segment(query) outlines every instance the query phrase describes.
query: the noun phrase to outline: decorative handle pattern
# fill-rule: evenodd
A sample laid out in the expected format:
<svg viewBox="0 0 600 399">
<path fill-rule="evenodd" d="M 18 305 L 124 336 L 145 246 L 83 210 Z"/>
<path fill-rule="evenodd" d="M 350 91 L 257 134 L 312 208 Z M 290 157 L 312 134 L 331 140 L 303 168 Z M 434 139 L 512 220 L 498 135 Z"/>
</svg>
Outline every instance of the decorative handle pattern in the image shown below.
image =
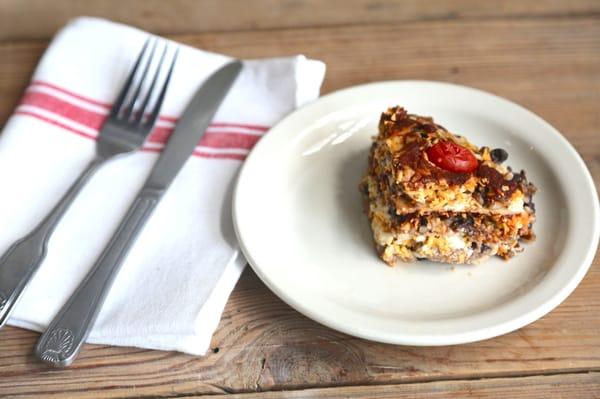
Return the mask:
<svg viewBox="0 0 600 399">
<path fill-rule="evenodd" d="M 164 190 L 142 189 L 131 206 L 112 238 L 88 274 L 53 320 L 46 331 L 42 335 L 38 341 L 35 351 L 37 357 L 43 361 L 57 367 L 64 367 L 70 365 L 76 357 L 95 322 L 103 303 L 115 277 L 131 246 L 160 199 Z"/>
<path fill-rule="evenodd" d="M 39 357 L 45 362 L 55 364 L 59 363 L 68 357 L 73 347 L 74 338 L 73 331 L 66 329 L 55 329 L 49 336 L 44 350 Z"/>
</svg>

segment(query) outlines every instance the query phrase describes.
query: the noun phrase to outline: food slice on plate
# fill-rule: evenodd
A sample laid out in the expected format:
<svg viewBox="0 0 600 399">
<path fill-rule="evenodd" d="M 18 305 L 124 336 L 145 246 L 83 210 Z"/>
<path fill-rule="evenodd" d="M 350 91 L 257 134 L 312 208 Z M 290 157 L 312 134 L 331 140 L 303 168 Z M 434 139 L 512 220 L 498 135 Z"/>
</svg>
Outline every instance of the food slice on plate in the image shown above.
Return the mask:
<svg viewBox="0 0 600 399">
<path fill-rule="evenodd" d="M 532 198 L 537 188 L 527 180 L 524 171 L 517 172 L 502 164 L 509 158 L 506 150 L 475 146 L 465 138 L 447 131 L 430 117 L 409 114 L 403 107 L 391 107 L 382 114 L 379 125 L 379 133 L 372 144 L 367 173 L 361 183 L 366 212 L 370 220 L 376 247 L 382 259 L 391 266 L 400 261 L 408 262 L 424 259 L 455 264 L 478 263 L 494 255 L 507 259 L 522 251 L 521 241 L 534 239 L 532 228 L 535 218 L 535 208 Z"/>
</svg>

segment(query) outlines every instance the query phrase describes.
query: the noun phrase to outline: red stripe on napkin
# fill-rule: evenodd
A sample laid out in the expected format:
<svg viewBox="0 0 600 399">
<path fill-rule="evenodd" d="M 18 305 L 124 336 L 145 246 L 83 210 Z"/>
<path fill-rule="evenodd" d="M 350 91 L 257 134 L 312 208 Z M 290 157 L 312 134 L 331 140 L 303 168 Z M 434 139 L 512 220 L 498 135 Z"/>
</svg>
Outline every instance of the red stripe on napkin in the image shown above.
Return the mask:
<svg viewBox="0 0 600 399">
<path fill-rule="evenodd" d="M 106 110 L 110 110 L 110 104 L 95 100 L 47 82 L 34 81 L 27 90 L 15 114 L 33 117 L 81 136 L 90 139 L 96 139 L 95 135 L 71 125 L 63 123 L 60 119 L 70 121 L 98 132 L 107 117 L 106 113 L 95 108 L 82 106 L 81 102 L 94 106 L 99 106 Z M 208 130 L 199 142 L 194 154 L 198 157 L 244 160 L 248 152 L 268 129 L 267 126 L 226 122 L 215 122 L 210 125 Z M 148 143 L 161 144 L 160 146 L 145 146 L 141 150 L 157 152 L 161 150 L 174 128 L 159 125 L 155 127 L 148 139 Z M 176 122 L 177 118 L 166 116 L 162 116 L 158 119 L 165 122 Z M 66 99 L 64 95 L 69 96 L 79 101 L 72 102 Z M 241 150 L 243 154 L 228 152 L 224 150 Z M 202 151 L 202 147 L 215 150 L 215 152 Z M 51 90 L 39 91 L 36 87 L 43 87 Z M 58 96 L 54 91 L 63 94 Z"/>
<path fill-rule="evenodd" d="M 28 105 L 38 107 L 57 114 L 63 117 L 91 128 L 97 130 L 101 127 L 107 116 L 75 105 L 46 93 L 40 92 L 26 91 L 21 101 L 21 105 Z"/>
<path fill-rule="evenodd" d="M 45 81 L 36 80 L 31 82 L 29 88 L 37 86 L 47 87 L 68 95 L 88 103 L 106 108 L 108 111 L 112 107 L 112 103 L 103 102 L 84 96 L 62 87 Z M 264 132 L 266 132 L 269 128 L 269 126 L 249 124 L 242 124 L 227 122 L 213 122 L 210 127 L 227 127 L 242 128 Z M 170 122 L 177 122 L 178 118 L 170 116 L 160 115 L 159 120 Z"/>
<path fill-rule="evenodd" d="M 60 122 L 35 113 L 33 112 L 21 110 L 18 110 L 13 113 L 16 115 L 23 115 L 33 117 L 45 122 L 69 131 L 76 134 L 86 138 L 95 140 L 97 138 L 89 134 L 80 130 L 74 128 L 64 124 Z"/>
</svg>

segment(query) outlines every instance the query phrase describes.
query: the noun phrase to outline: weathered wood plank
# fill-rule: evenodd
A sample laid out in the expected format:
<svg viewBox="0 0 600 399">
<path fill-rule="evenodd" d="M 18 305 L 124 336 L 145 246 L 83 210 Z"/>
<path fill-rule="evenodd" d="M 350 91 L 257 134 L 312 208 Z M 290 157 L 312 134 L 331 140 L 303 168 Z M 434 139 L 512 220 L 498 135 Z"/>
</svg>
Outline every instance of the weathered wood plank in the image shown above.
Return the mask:
<svg viewBox="0 0 600 399">
<path fill-rule="evenodd" d="M 432 0 L 425 2 L 417 0 L 384 1 L 376 0 L 328 0 L 326 6 L 320 0 L 254 0 L 251 6 L 238 0 L 168 0 L 100 0 L 82 2 L 77 0 L 0 0 L 0 41 L 5 40 L 41 39 L 48 38 L 59 28 L 71 18 L 82 15 L 98 16 L 133 25 L 158 34 L 176 34 L 221 31 L 308 27 L 355 24 L 399 23 L 409 21 L 440 19 L 446 20 L 509 17 L 519 18 L 534 15 L 543 17 L 552 16 L 590 15 L 600 13 L 600 3 L 593 0 L 542 0 L 526 2 L 518 0 L 506 0 L 491 2 L 482 2 L 467 0 Z"/>
<path fill-rule="evenodd" d="M 600 263 L 597 259 L 589 274 L 571 297 L 551 314 L 520 331 L 487 341 L 459 346 L 433 348 L 399 347 L 360 340 L 332 331 L 298 314 L 271 294 L 250 271 L 245 273 L 228 304 L 220 326 L 213 340 L 214 353 L 202 358 L 170 353 L 88 345 L 72 369 L 53 370 L 36 363 L 29 352 L 38 334 L 10 328 L 0 332 L 0 394 L 38 397 L 42 392 L 61 397 L 173 396 L 353 385 L 410 383 L 425 381 L 530 375 L 551 372 L 570 373 L 589 370 L 600 371 Z M 417 23 L 278 30 L 276 34 L 262 31 L 250 32 L 208 33 L 174 37 L 189 44 L 242 57 L 274 56 L 301 52 L 326 61 L 329 67 L 324 92 L 358 83 L 390 79 L 436 79 L 468 84 L 503 95 L 527 106 L 558 127 L 580 152 L 591 169 L 596 182 L 600 181 L 600 138 L 598 134 L 600 94 L 600 18 L 578 18 L 556 18 L 454 22 L 430 21 Z M 41 41 L 0 45 L 0 123 L 6 118 L 25 85 L 34 63 L 45 45 Z"/>
<path fill-rule="evenodd" d="M 6 120 L 17 104 L 31 76 L 38 61 L 46 47 L 47 43 L 30 43 L 24 44 L 8 43 L 0 45 L 0 126 L 3 126 Z"/>
<path fill-rule="evenodd" d="M 336 399 L 340 398 L 351 399 L 440 399 L 474 397 L 481 399 L 509 398 L 514 399 L 524 398 L 533 399 L 537 398 L 541 399 L 552 398 L 587 399 L 600 398 L 600 373 L 586 373 L 584 374 L 564 374 L 560 375 L 472 380 L 443 381 L 427 383 L 394 385 L 380 385 L 315 389 L 269 392 L 227 395 L 227 399 L 317 399 Z M 215 396 L 196 396 L 193 398 L 202 399 L 215 398 Z"/>
<path fill-rule="evenodd" d="M 596 178 L 600 176 L 597 157 L 600 144 L 595 133 L 599 120 L 597 104 L 600 100 L 600 18 L 530 19 L 514 21 L 464 21 L 460 23 L 434 21 L 403 25 L 393 25 L 281 30 L 276 34 L 266 31 L 172 36 L 194 46 L 247 58 L 301 53 L 324 60 L 329 65 L 323 92 L 372 81 L 399 79 L 426 79 L 447 81 L 470 85 L 505 96 L 533 110 L 558 128 L 575 146 L 582 155 Z M 4 122 L 22 92 L 36 60 L 45 46 L 46 42 L 25 42 L 0 45 L 0 123 Z"/>
<path fill-rule="evenodd" d="M 181 354 L 134 349 L 87 345 L 76 363 L 68 370 L 54 370 L 35 362 L 30 352 L 38 334 L 9 327 L 0 333 L 0 391 L 17 397 L 53 393 L 61 397 L 107 397 L 197 394 L 311 388 L 374 383 L 389 384 L 490 377 L 531 375 L 554 372 L 600 371 L 600 300 L 595 294 L 600 286 L 600 268 L 596 266 L 579 288 L 567 301 L 552 313 L 539 321 L 514 333 L 490 340 L 461 346 L 421 348 L 384 345 L 350 337 L 324 327 L 300 315 L 279 300 L 249 271 L 242 278 L 228 304 L 220 326 L 213 340 L 213 351 L 203 358 L 196 358 Z"/>
</svg>

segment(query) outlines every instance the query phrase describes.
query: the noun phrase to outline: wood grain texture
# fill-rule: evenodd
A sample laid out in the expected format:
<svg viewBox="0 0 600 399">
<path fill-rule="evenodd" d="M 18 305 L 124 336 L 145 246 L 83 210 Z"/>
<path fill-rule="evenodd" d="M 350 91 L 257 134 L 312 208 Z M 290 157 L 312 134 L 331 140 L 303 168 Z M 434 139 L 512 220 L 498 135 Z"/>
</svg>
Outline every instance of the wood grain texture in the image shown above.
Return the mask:
<svg viewBox="0 0 600 399">
<path fill-rule="evenodd" d="M 99 0 L 91 1 L 69 0 L 0 0 L 0 40 L 46 39 L 70 19 L 82 15 L 92 15 L 130 24 L 158 34 L 174 34 L 242 30 L 288 28 L 359 24 L 395 23 L 428 19 L 452 20 L 463 19 L 520 18 L 534 15 L 541 17 L 557 16 L 592 15 L 600 13 L 600 2 L 592 0 L 543 0 L 529 1 L 513 0 L 487 1 L 455 0 L 451 1 L 441 0 L 396 0 L 392 1 L 378 0 L 329 0 L 325 3 L 319 0 L 254 0 L 250 7 L 246 1 L 234 0 L 144 0 Z"/>
<path fill-rule="evenodd" d="M 597 392 L 600 358 L 600 263 L 597 258 L 587 276 L 571 297 L 549 315 L 517 332 L 482 342 L 458 346 L 426 348 L 385 345 L 362 340 L 332 331 L 302 316 L 277 298 L 247 269 L 231 297 L 213 341 L 213 351 L 202 359 L 175 353 L 87 345 L 75 365 L 67 370 L 52 370 L 35 362 L 30 352 L 38 334 L 10 327 L 0 332 L 0 397 L 39 397 L 42 392 L 50 397 L 117 397 L 206 395 L 279 390 L 297 390 L 289 397 L 394 397 L 397 388 L 410 397 L 480 396 L 485 397 L 539 397 L 543 396 L 592 397 Z M 221 32 L 171 36 L 188 44 L 241 57 L 259 57 L 301 53 L 324 60 L 329 66 L 323 92 L 365 82 L 394 79 L 435 79 L 470 85 L 502 95 L 533 110 L 558 128 L 583 156 L 597 184 L 600 180 L 600 16 L 573 15 L 569 17 L 498 19 L 433 20 L 401 24 L 355 25 L 281 29 L 274 31 Z M 42 40 L 0 44 L 0 124 L 7 118 L 28 80 L 35 63 L 47 43 Z M 271 393 L 271 397 L 287 397 L 282 393 Z M 261 393 L 244 397 L 266 397 Z"/>
<path fill-rule="evenodd" d="M 291 391 L 283 391 L 228 395 L 226 399 L 310 399 L 314 398 L 335 399 L 342 397 L 346 399 L 440 399 L 474 397 L 481 399 L 514 398 L 543 399 L 551 398 L 586 399 L 600 398 L 600 373 L 586 373 L 584 374 L 572 374 L 515 378 L 484 379 L 471 381 L 467 380 L 449 381 L 414 384 L 361 386 L 344 388 L 342 392 L 339 388 L 312 389 Z M 193 396 L 197 399 L 215 398 L 215 396 Z"/>
<path fill-rule="evenodd" d="M 31 76 L 38 61 L 46 47 L 46 43 L 30 43 L 24 44 L 9 43 L 5 44 L 0 44 L 0 126 L 3 126 L 5 122 L 17 104 Z"/>
<path fill-rule="evenodd" d="M 598 106 L 600 98 L 600 17 L 588 17 L 528 19 L 505 21 L 463 21 L 459 22 L 431 21 L 408 24 L 388 24 L 377 26 L 359 26 L 324 28 L 284 29 L 275 34 L 269 31 L 211 33 L 193 35 L 170 36 L 191 45 L 244 58 L 288 55 L 301 53 L 326 61 L 328 68 L 327 75 L 323 89 L 324 93 L 347 86 L 373 81 L 400 79 L 424 79 L 448 81 L 474 86 L 506 97 L 521 104 L 537 113 L 559 129 L 583 156 L 597 181 L 600 176 L 598 153 L 600 145 L 596 131 L 600 121 Z M 0 123 L 5 121 L 21 93 L 46 42 L 0 43 L 0 58 L 2 65 L 0 72 Z"/>
<path fill-rule="evenodd" d="M 201 358 L 174 353 L 91 345 L 87 345 L 72 368 L 64 370 L 50 369 L 32 359 L 31 350 L 38 334 L 10 327 L 0 333 L 0 392 L 15 397 L 35 397 L 41 393 L 63 398 L 86 397 L 166 396 L 245 392 L 354 385 L 416 383 L 421 382 L 593 371 L 600 371 L 600 300 L 597 294 L 600 283 L 600 268 L 595 266 L 579 288 L 568 300 L 548 316 L 514 333 L 482 342 L 450 347 L 405 347 L 380 344 L 351 337 L 331 330 L 304 317 L 277 299 L 249 269 L 238 284 L 227 306 L 219 328 L 213 339 L 212 352 Z"/>
</svg>

